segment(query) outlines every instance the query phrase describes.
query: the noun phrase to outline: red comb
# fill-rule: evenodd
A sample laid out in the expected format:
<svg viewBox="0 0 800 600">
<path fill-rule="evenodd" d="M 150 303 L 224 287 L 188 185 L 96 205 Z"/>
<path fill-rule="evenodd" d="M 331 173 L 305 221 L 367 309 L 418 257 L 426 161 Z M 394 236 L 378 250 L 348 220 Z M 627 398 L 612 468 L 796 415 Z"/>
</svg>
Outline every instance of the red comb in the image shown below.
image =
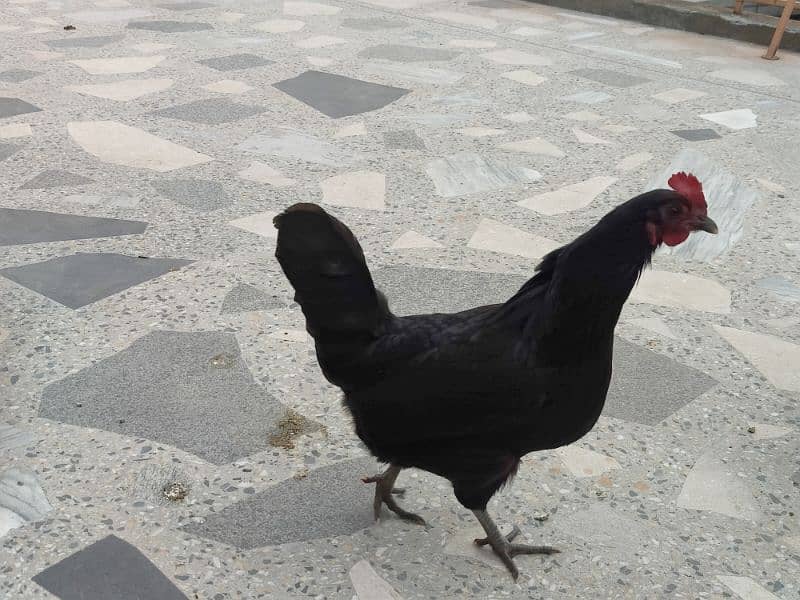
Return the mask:
<svg viewBox="0 0 800 600">
<path fill-rule="evenodd" d="M 697 178 L 692 174 L 688 174 L 684 172 L 679 172 L 672 175 L 668 181 L 668 185 L 674 190 L 689 200 L 693 209 L 697 210 L 701 209 L 705 211 L 707 206 L 701 184 Z"/>
</svg>

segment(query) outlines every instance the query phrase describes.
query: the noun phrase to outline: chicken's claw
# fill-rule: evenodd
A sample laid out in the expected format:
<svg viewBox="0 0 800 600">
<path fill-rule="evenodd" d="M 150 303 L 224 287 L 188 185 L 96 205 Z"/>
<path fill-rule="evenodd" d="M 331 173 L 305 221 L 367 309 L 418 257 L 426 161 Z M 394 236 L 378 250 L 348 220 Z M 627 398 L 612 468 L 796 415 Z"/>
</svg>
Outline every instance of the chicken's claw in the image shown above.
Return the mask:
<svg viewBox="0 0 800 600">
<path fill-rule="evenodd" d="M 394 494 L 403 496 L 404 492 L 403 488 L 394 488 L 394 483 L 400 471 L 400 467 L 392 465 L 383 473 L 376 475 L 362 478 L 363 483 L 376 483 L 374 503 L 373 502 L 374 516 L 376 521 L 380 520 L 381 506 L 384 504 L 393 512 L 398 515 L 401 519 L 427 527 L 426 521 L 419 515 L 406 511 L 400 507 L 392 496 Z"/>
</svg>

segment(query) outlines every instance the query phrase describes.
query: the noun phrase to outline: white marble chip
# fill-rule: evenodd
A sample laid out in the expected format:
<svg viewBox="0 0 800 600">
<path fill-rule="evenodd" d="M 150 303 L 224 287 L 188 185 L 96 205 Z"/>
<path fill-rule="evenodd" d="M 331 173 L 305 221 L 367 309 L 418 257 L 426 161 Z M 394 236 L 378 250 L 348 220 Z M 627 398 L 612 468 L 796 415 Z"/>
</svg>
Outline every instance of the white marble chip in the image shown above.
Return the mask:
<svg viewBox="0 0 800 600">
<path fill-rule="evenodd" d="M 559 243 L 544 237 L 533 234 L 488 218 L 484 218 L 480 221 L 476 230 L 471 237 L 467 244 L 470 248 L 515 255 L 532 259 L 539 259 L 551 251 L 559 247 Z"/>
<path fill-rule="evenodd" d="M 389 248 L 393 250 L 419 248 L 443 248 L 444 246 L 438 242 L 413 230 L 409 230 L 401 235 Z"/>
<path fill-rule="evenodd" d="M 502 77 L 520 83 L 531 86 L 535 86 L 539 85 L 548 79 L 528 70 L 516 70 L 507 72 L 501 74 Z"/>
<path fill-rule="evenodd" d="M 476 16 L 462 12 L 448 11 L 437 11 L 424 15 L 430 18 L 439 19 L 462 25 L 492 29 L 496 28 L 498 24 L 495 20 L 483 17 Z"/>
<path fill-rule="evenodd" d="M 69 61 L 78 66 L 87 72 L 94 75 L 128 74 L 135 73 L 140 73 L 153 68 L 163 61 L 167 57 L 159 55 L 152 56 L 140 56 L 109 58 L 102 58 L 78 60 Z"/>
<path fill-rule="evenodd" d="M 523 140 L 501 144 L 500 148 L 505 150 L 556 157 L 558 158 L 566 156 L 564 152 L 556 146 L 548 141 L 538 137 Z"/>
<path fill-rule="evenodd" d="M 629 301 L 633 303 L 645 303 L 668 307 L 723 314 L 729 314 L 731 310 L 731 295 L 729 290 L 717 282 L 694 275 L 651 269 L 646 269 L 629 297 Z"/>
<path fill-rule="evenodd" d="M 642 152 L 630 155 L 621 160 L 616 166 L 617 170 L 624 172 L 632 171 L 647 163 L 653 159 L 653 155 L 648 152 Z"/>
<path fill-rule="evenodd" d="M 719 459 L 716 452 L 710 452 L 703 455 L 697 460 L 686 479 L 677 500 L 677 505 L 681 508 L 719 513 L 730 517 L 749 520 L 759 520 L 761 514 L 746 481 L 730 471 L 728 466 Z"/>
<path fill-rule="evenodd" d="M 174 47 L 174 44 L 159 43 L 151 42 L 145 42 L 137 44 L 130 46 L 134 49 L 144 53 L 159 53 Z"/>
<path fill-rule="evenodd" d="M 341 7 L 314 2 L 292 1 L 283 1 L 283 11 L 285 15 L 300 16 L 329 16 L 337 14 L 342 10 Z"/>
<path fill-rule="evenodd" d="M 537 119 L 526 112 L 523 111 L 521 112 L 510 113 L 502 115 L 502 118 L 509 121 L 517 123 L 523 123 L 532 121 Z"/>
<path fill-rule="evenodd" d="M 273 19 L 260 22 L 252 25 L 252 28 L 261 31 L 271 33 L 286 33 L 299 31 L 305 27 L 306 23 L 299 20 Z"/>
<path fill-rule="evenodd" d="M 458 132 L 469 137 L 477 137 L 475 138 L 496 136 L 505 134 L 507 130 L 500 129 L 481 127 L 468 127 L 457 130 Z"/>
<path fill-rule="evenodd" d="M 800 393 L 800 346 L 774 336 L 715 325 L 714 327 L 722 337 L 742 354 L 777 388 Z"/>
<path fill-rule="evenodd" d="M 703 114 L 699 116 L 704 119 L 724 126 L 734 130 L 739 130 L 756 127 L 757 125 L 757 115 L 750 109 L 739 109 L 733 110 Z"/>
<path fill-rule="evenodd" d="M 492 158 L 485 158 L 475 153 L 464 152 L 433 160 L 428 163 L 425 170 L 434 183 L 438 196 L 452 197 L 498 189 L 519 185 L 541 179 L 541 174 L 537 171 Z"/>
<path fill-rule="evenodd" d="M 592 111 L 575 111 L 565 114 L 564 117 L 565 119 L 577 121 L 582 122 L 592 122 L 604 119 L 601 115 Z"/>
<path fill-rule="evenodd" d="M 579 143 L 590 145 L 610 145 L 611 142 L 602 138 L 595 136 L 579 128 L 572 128 L 572 131 Z"/>
<path fill-rule="evenodd" d="M 385 206 L 386 184 L 384 173 L 369 171 L 356 171 L 331 177 L 321 182 L 322 194 L 322 202 L 336 206 L 359 208 L 374 210 L 383 210 Z"/>
<path fill-rule="evenodd" d="M 102 161 L 123 166 L 151 169 L 160 172 L 164 172 L 213 161 L 213 158 L 146 132 L 140 129 L 112 121 L 69 122 L 66 126 L 71 137 L 85 151 Z"/>
<path fill-rule="evenodd" d="M 773 76 L 764 69 L 727 68 L 708 73 L 710 77 L 747 84 L 760 87 L 769 87 L 786 85 L 786 82 Z"/>
<path fill-rule="evenodd" d="M 555 33 L 555 32 L 546 29 L 524 26 L 510 31 L 511 34 L 526 37 L 539 37 L 547 35 L 551 35 Z"/>
<path fill-rule="evenodd" d="M 785 436 L 796 431 L 796 429 L 792 427 L 779 426 L 765 423 L 756 423 L 752 425 L 755 429 L 755 432 L 751 434 L 754 440 L 767 440 L 774 439 Z"/>
<path fill-rule="evenodd" d="M 33 131 L 29 123 L 16 123 L 14 124 L 0 126 L 0 139 L 8 139 L 20 137 L 26 137 L 32 135 Z"/>
<path fill-rule="evenodd" d="M 683 88 L 675 88 L 652 95 L 651 97 L 668 104 L 673 104 L 690 101 L 696 99 L 707 96 L 707 93 L 702 91 Z"/>
<path fill-rule="evenodd" d="M 306 49 L 314 49 L 323 48 L 335 45 L 343 44 L 348 42 L 348 40 L 339 37 L 324 35 L 318 35 L 295 42 L 295 47 Z"/>
<path fill-rule="evenodd" d="M 628 322 L 636 326 L 670 339 L 678 339 L 666 323 L 662 319 L 655 317 L 645 317 L 643 318 L 637 318 L 629 319 Z"/>
<path fill-rule="evenodd" d="M 11 530 L 28 522 L 33 522 L 43 519 L 52 509 L 35 473 L 26 469 L 10 468 L 0 475 L 0 538 Z"/>
<path fill-rule="evenodd" d="M 511 49 L 502 49 L 482 54 L 481 57 L 503 65 L 526 66 L 548 66 L 553 64 L 552 60 L 542 56 Z"/>
<path fill-rule="evenodd" d="M 756 181 L 765 189 L 771 192 L 778 194 L 784 193 L 786 191 L 785 187 L 780 184 L 771 181 L 763 178 L 757 178 Z"/>
<path fill-rule="evenodd" d="M 383 579 L 377 574 L 368 561 L 362 560 L 353 565 L 350 570 L 349 575 L 351 582 L 359 600 L 402 600 L 402 597 Z"/>
<path fill-rule="evenodd" d="M 251 215 L 230 221 L 229 225 L 245 231 L 259 235 L 267 239 L 277 240 L 277 229 L 274 227 L 273 220 L 278 213 L 274 211 L 269 211 Z"/>
<path fill-rule="evenodd" d="M 32 445 L 36 438 L 32 433 L 17 429 L 11 426 L 0 424 L 0 452 L 11 449 Z M 0 342 L 4 339 L 3 330 L 0 330 Z"/>
<path fill-rule="evenodd" d="M 570 445 L 560 448 L 555 452 L 560 458 L 566 468 L 576 477 L 593 477 L 610 470 L 617 470 L 621 468 L 618 462 L 613 458 L 597 452 L 574 445 Z"/>
<path fill-rule="evenodd" d="M 717 578 L 743 600 L 781 600 L 780 598 L 762 587 L 749 577 L 724 575 L 718 575 Z"/>
<path fill-rule="evenodd" d="M 566 100 L 591 105 L 611 100 L 613 96 L 604 92 L 596 91 L 588 91 L 588 90 L 573 94 L 564 98 Z"/>
<path fill-rule="evenodd" d="M 203 89 L 217 93 L 234 94 L 241 94 L 254 88 L 240 81 L 232 80 L 222 80 L 203 86 Z"/>
<path fill-rule="evenodd" d="M 448 42 L 448 46 L 454 47 L 476 49 L 485 49 L 497 47 L 497 42 L 490 40 L 462 39 L 453 39 Z"/>
<path fill-rule="evenodd" d="M 537 195 L 522 201 L 517 204 L 545 215 L 552 215 L 564 213 L 580 209 L 586 207 L 597 197 L 617 181 L 617 177 L 599 176 L 580 182 L 565 186 L 556 190 Z"/>
<path fill-rule="evenodd" d="M 590 51 L 594 53 L 601 54 L 618 58 L 630 59 L 636 61 L 670 68 L 681 69 L 683 65 L 678 62 L 630 51 L 593 44 L 578 44 L 577 47 Z"/>
<path fill-rule="evenodd" d="M 465 75 L 462 73 L 443 69 L 427 67 L 416 64 L 392 63 L 372 63 L 366 67 L 371 72 L 417 83 L 446 85 L 458 83 Z"/>
<path fill-rule="evenodd" d="M 171 79 L 133 79 L 129 80 L 124 80 L 103 84 L 94 84 L 78 86 L 70 86 L 66 89 L 80 94 L 93 96 L 123 102 L 129 101 L 146 95 L 156 93 L 170 88 L 174 84 Z"/>
<path fill-rule="evenodd" d="M 256 161 L 252 161 L 249 167 L 238 172 L 237 174 L 240 178 L 254 182 L 266 184 L 276 187 L 288 187 L 298 183 L 293 179 L 286 177 L 279 171 L 262 162 Z"/>
<path fill-rule="evenodd" d="M 335 132 L 333 137 L 337 139 L 366 135 L 367 131 L 365 123 L 363 121 L 359 121 L 345 126 Z"/>
</svg>

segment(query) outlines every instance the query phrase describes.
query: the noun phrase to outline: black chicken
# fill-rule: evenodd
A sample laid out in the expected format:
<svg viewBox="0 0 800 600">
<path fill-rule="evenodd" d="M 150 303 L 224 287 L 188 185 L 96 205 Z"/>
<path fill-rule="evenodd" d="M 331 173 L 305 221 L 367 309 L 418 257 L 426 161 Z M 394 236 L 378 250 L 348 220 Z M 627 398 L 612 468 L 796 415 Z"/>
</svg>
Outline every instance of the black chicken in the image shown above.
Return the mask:
<svg viewBox="0 0 800 600">
<path fill-rule="evenodd" d="M 385 298 L 374 286 L 360 245 L 347 227 L 315 204 L 296 204 L 275 218 L 278 235 L 276 257 L 293 287 L 316 345 L 318 362 L 326 378 L 344 391 L 344 400 L 353 417 L 357 435 L 378 459 L 390 465 L 384 473 L 363 480 L 376 483 L 374 511 L 377 520 L 382 504 L 404 519 L 424 524 L 423 518 L 403 510 L 392 497 L 393 487 L 401 468 L 416 467 L 451 480 L 457 500 L 474 513 L 487 535 L 476 543 L 490 545 L 516 579 L 515 554 L 556 553 L 556 548 L 512 543 L 518 529 L 503 537 L 485 509 L 489 500 L 517 470 L 521 458 L 529 452 L 556 448 L 577 441 L 593 427 L 603 408 L 611 375 L 614 330 L 624 302 L 659 244 L 679 245 L 696 229 L 715 234 L 718 228 L 708 216 L 701 185 L 695 176 L 678 173 L 668 180 L 672 190 L 652 190 L 617 207 L 576 240 L 546 255 L 534 275 L 508 302 L 455 313 L 397 317 L 391 313 Z"/>
</svg>

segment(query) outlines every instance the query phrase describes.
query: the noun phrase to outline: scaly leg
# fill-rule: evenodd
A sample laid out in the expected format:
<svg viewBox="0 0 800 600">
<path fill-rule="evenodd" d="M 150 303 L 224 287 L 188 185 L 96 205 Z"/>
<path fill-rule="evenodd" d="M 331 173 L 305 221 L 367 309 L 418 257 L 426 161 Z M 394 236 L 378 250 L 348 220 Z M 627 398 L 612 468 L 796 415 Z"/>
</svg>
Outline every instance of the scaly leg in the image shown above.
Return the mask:
<svg viewBox="0 0 800 600">
<path fill-rule="evenodd" d="M 475 543 L 480 546 L 489 544 L 495 553 L 501 560 L 516 581 L 520 573 L 513 561 L 513 557 L 522 554 L 552 554 L 561 552 L 557 549 L 549 546 L 535 546 L 512 543 L 521 531 L 515 526 L 507 536 L 502 535 L 486 510 L 472 510 L 487 534 L 486 538 L 475 539 Z"/>
<path fill-rule="evenodd" d="M 425 520 L 420 516 L 402 509 L 393 498 L 392 494 L 402 495 L 405 491 L 399 488 L 395 489 L 394 484 L 402 468 L 392 465 L 383 473 L 362 479 L 363 483 L 376 483 L 374 505 L 374 514 L 376 521 L 380 519 L 381 506 L 384 504 L 402 519 L 420 525 L 427 526 Z"/>
</svg>

